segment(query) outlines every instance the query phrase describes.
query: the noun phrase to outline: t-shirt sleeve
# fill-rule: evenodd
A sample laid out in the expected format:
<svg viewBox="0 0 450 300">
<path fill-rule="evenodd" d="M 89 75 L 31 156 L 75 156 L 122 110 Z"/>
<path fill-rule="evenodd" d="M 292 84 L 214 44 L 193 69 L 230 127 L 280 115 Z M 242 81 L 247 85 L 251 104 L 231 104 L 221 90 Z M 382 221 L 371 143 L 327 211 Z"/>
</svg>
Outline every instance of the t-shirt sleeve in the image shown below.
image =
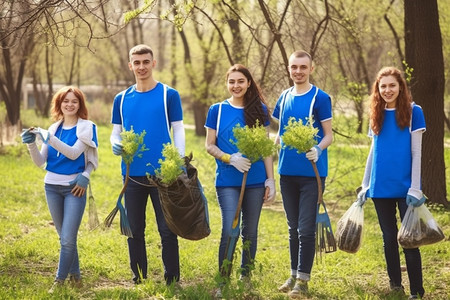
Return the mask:
<svg viewBox="0 0 450 300">
<path fill-rule="evenodd" d="M 316 97 L 317 111 L 316 109 L 317 116 L 320 122 L 323 122 L 332 119 L 332 110 L 331 99 L 329 95 L 320 90 Z"/>
<path fill-rule="evenodd" d="M 126 91 L 123 91 L 115 96 L 113 104 L 112 112 L 112 116 L 111 123 L 120 125 L 122 124 L 122 120 L 120 112 L 120 107 L 122 96 L 122 94 Z"/>
<path fill-rule="evenodd" d="M 217 130 L 217 124 L 218 112 L 219 104 L 215 104 L 211 106 L 210 106 L 209 110 L 207 114 L 205 125 L 206 128 Z"/>
<path fill-rule="evenodd" d="M 418 105 L 414 105 L 413 108 L 412 117 L 411 132 L 422 130 L 426 131 L 426 125 L 424 115 L 422 108 Z"/>
<path fill-rule="evenodd" d="M 183 114 L 181 100 L 180 96 L 177 90 L 174 89 L 169 87 L 167 91 L 168 93 L 168 112 L 169 122 L 183 121 Z"/>
<path fill-rule="evenodd" d="M 278 99 L 275 106 L 273 111 L 272 113 L 272 117 L 278 120 L 280 119 L 280 104 L 282 100 L 282 98 L 283 92 Z"/>
</svg>

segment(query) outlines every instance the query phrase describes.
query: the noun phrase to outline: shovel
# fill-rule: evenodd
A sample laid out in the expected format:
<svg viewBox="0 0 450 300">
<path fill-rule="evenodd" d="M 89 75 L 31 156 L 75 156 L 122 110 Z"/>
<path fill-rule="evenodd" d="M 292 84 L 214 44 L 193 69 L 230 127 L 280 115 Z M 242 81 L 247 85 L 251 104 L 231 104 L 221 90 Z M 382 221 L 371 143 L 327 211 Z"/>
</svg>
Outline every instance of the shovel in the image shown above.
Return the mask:
<svg viewBox="0 0 450 300">
<path fill-rule="evenodd" d="M 224 277 L 229 277 L 231 273 L 233 257 L 240 231 L 239 223 L 240 219 L 240 213 L 244 194 L 248 171 L 245 171 L 243 175 L 240 194 L 235 214 L 232 225 L 232 229 L 230 234 L 228 238 L 223 265 L 221 267 L 221 275 Z"/>
<path fill-rule="evenodd" d="M 125 208 L 122 204 L 122 199 L 129 181 L 129 164 L 127 164 L 125 179 L 122 189 L 117 200 L 116 205 L 112 211 L 110 213 L 105 219 L 104 223 L 105 227 L 110 227 L 118 211 L 120 211 L 120 229 L 122 234 L 130 238 L 134 238 L 133 237 L 130 225 L 127 217 Z"/>
<path fill-rule="evenodd" d="M 318 185 L 318 201 L 316 219 L 316 244 L 315 248 L 316 252 L 316 258 L 318 253 L 321 261 L 322 256 L 322 252 L 329 253 L 337 251 L 336 242 L 332 230 L 331 224 L 323 198 L 322 191 L 322 183 L 317 169 L 316 162 L 310 161 L 313 167 L 316 177 Z"/>
</svg>

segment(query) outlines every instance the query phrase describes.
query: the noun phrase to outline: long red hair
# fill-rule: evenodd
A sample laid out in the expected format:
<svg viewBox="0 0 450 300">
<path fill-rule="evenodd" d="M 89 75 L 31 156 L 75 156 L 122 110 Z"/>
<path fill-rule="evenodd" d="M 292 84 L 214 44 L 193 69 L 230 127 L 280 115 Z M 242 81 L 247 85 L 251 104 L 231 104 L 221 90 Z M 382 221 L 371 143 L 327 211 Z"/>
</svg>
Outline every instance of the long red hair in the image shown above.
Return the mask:
<svg viewBox="0 0 450 300">
<path fill-rule="evenodd" d="M 56 92 L 53 97 L 52 100 L 51 114 L 54 120 L 57 121 L 63 118 L 63 113 L 61 109 L 61 104 L 69 92 L 72 92 L 79 101 L 79 109 L 77 113 L 78 117 L 84 119 L 88 119 L 88 111 L 86 105 L 86 98 L 83 92 L 79 88 L 72 86 L 65 86 Z"/>
<path fill-rule="evenodd" d="M 382 77 L 393 76 L 397 81 L 399 85 L 399 94 L 396 101 L 396 120 L 399 127 L 403 129 L 409 126 L 412 112 L 411 104 L 412 102 L 412 98 L 409 90 L 400 70 L 393 67 L 384 67 L 378 72 L 376 80 L 373 85 L 370 97 L 370 126 L 374 134 L 378 135 L 381 131 L 384 118 L 384 112 L 386 104 L 379 91 L 379 82 Z"/>
</svg>

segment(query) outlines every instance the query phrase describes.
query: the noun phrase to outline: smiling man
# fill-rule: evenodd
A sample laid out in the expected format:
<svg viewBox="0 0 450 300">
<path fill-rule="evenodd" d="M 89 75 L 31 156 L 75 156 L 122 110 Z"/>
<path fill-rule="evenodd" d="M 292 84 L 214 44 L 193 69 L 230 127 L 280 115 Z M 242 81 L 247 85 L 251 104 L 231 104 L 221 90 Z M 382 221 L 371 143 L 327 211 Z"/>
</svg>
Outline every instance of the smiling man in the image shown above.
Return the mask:
<svg viewBox="0 0 450 300">
<path fill-rule="evenodd" d="M 125 194 L 125 206 L 133 237 L 128 239 L 128 244 L 131 269 L 133 273 L 133 281 L 138 284 L 147 277 L 147 259 L 145 238 L 146 216 L 146 208 L 149 195 L 155 212 L 157 226 L 162 245 L 162 259 L 164 267 L 164 277 L 167 284 L 179 281 L 180 273 L 178 240 L 176 235 L 168 228 L 162 211 L 157 188 L 148 181 L 147 174 L 154 176 L 156 171 L 160 166 L 158 161 L 162 158 L 163 145 L 171 142 L 170 130 L 173 129 L 173 141 L 181 156 L 184 156 L 185 148 L 185 136 L 181 101 L 178 91 L 154 79 L 153 73 L 156 63 L 152 49 L 146 45 L 137 45 L 129 51 L 129 68 L 134 74 L 136 83 L 115 96 L 112 112 L 112 120 L 113 128 L 110 140 L 112 145 L 113 154 L 120 156 L 123 151 L 120 132 L 132 130 L 139 134 L 145 130 L 144 143 L 148 150 L 143 152 L 141 157 L 135 157 L 130 166 L 130 179 Z M 122 160 L 122 176 L 126 175 L 126 165 Z"/>
<path fill-rule="evenodd" d="M 312 165 L 310 161 L 316 162 L 319 173 L 324 187 L 328 169 L 327 147 L 331 144 L 333 138 L 331 121 L 332 117 L 330 96 L 310 83 L 310 75 L 314 69 L 310 54 L 302 50 L 293 53 L 289 59 L 289 66 L 290 78 L 294 81 L 294 86 L 282 92 L 275 106 L 272 116 L 279 121 L 279 129 L 277 140 L 282 146 L 280 151 L 278 169 L 280 176 L 280 186 L 283 204 L 287 219 L 289 234 L 289 242 L 291 275 L 285 283 L 279 287 L 280 291 L 289 293 L 292 298 L 299 297 L 308 291 L 308 284 L 315 254 L 315 229 L 318 194 L 318 185 Z M 304 125 L 312 117 L 314 127 L 318 128 L 317 144 L 306 153 L 297 153 L 296 149 L 284 148 L 282 136 L 286 125 L 291 117 L 302 121 Z"/>
</svg>

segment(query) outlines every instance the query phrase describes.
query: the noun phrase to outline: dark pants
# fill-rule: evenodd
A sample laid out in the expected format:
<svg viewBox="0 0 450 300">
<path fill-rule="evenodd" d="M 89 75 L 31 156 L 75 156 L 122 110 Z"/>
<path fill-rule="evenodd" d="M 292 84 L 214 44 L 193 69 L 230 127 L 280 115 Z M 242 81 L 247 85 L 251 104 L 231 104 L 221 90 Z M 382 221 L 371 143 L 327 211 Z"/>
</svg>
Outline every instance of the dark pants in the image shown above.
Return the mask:
<svg viewBox="0 0 450 300">
<path fill-rule="evenodd" d="M 290 176 L 281 175 L 280 180 L 280 185 L 283 203 L 288 225 L 289 233 L 289 245 L 291 265 L 291 274 L 297 274 L 298 278 L 309 282 L 315 254 L 315 240 L 316 220 L 318 197 L 318 187 L 316 177 Z M 325 177 L 321 178 L 323 188 L 325 186 Z"/>
<path fill-rule="evenodd" d="M 407 209 L 406 199 L 402 198 L 396 199 L 391 198 L 389 199 L 373 198 L 374 203 L 383 237 L 385 258 L 387 266 L 387 270 L 390 281 L 391 287 L 398 287 L 402 285 L 401 271 L 399 249 L 397 238 L 398 229 L 397 224 L 396 211 L 397 205 L 402 221 Z M 406 263 L 408 276 L 410 283 L 410 289 L 411 295 L 418 295 L 423 296 L 424 292 L 422 274 L 422 269 L 421 256 L 419 248 L 412 249 L 403 249 Z"/>
<path fill-rule="evenodd" d="M 128 244 L 130 261 L 130 265 L 134 275 L 133 281 L 139 281 L 140 277 L 147 278 L 147 259 L 145 239 L 146 215 L 146 208 L 149 194 L 151 199 L 155 213 L 158 231 L 161 238 L 162 248 L 162 259 L 164 267 L 164 278 L 168 284 L 174 281 L 178 281 L 180 276 L 179 257 L 179 250 L 177 237 L 167 226 L 161 207 L 158 192 L 156 187 L 150 187 L 148 179 L 144 176 L 140 177 L 131 177 L 128 184 L 125 194 L 125 204 L 128 218 L 132 232 L 134 238 L 128 238 Z"/>
</svg>

